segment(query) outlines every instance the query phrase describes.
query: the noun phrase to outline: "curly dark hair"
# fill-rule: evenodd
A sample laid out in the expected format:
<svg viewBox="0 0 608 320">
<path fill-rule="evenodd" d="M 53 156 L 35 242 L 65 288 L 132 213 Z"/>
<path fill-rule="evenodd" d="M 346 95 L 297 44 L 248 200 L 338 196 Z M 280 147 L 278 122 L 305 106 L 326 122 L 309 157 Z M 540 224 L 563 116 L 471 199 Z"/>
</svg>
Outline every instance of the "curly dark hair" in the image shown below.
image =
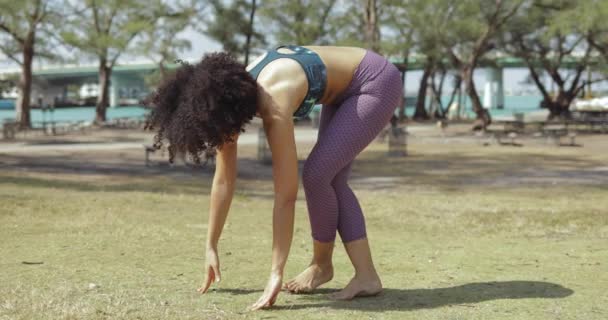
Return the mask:
<svg viewBox="0 0 608 320">
<path fill-rule="evenodd" d="M 164 139 L 168 140 L 169 161 L 172 162 L 177 153 L 189 154 L 196 163 L 200 163 L 200 157 L 203 152 L 213 152 L 227 142 L 231 142 L 237 134 L 244 132 L 244 126 L 256 115 L 258 94 L 256 82 L 245 69 L 244 64 L 238 62 L 232 55 L 225 53 L 211 53 L 205 55 L 199 63 L 192 65 L 179 61 L 182 65 L 169 77 L 162 81 L 159 87 L 143 103 L 152 110 L 146 121 L 145 130 L 156 130 L 154 148 L 161 149 Z"/>
</svg>

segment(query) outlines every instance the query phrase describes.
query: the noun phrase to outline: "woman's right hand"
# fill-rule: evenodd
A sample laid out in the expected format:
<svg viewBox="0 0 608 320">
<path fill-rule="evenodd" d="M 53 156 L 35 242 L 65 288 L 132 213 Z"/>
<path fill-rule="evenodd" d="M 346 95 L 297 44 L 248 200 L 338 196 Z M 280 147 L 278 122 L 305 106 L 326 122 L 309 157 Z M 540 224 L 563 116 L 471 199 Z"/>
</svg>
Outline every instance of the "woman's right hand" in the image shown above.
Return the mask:
<svg viewBox="0 0 608 320">
<path fill-rule="evenodd" d="M 207 249 L 205 266 L 206 278 L 204 282 L 202 287 L 197 290 L 198 292 L 202 294 L 206 293 L 213 282 L 219 282 L 221 278 L 219 263 L 219 259 L 218 257 L 217 250 L 210 248 Z"/>
</svg>

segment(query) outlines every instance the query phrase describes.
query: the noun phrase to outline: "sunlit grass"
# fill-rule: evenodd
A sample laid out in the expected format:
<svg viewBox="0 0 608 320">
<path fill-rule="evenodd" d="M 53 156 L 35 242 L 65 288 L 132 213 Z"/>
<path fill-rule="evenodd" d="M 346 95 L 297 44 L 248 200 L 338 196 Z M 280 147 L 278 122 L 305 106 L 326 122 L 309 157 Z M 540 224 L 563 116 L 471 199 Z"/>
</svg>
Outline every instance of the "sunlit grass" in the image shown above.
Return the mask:
<svg viewBox="0 0 608 320">
<path fill-rule="evenodd" d="M 269 271 L 271 236 L 271 182 L 268 174 L 242 179 L 220 245 L 222 282 L 206 295 L 200 297 L 194 289 L 201 283 L 208 207 L 209 175 L 102 175 L 0 170 L 0 319 L 334 319 L 606 319 L 608 315 L 608 272 L 608 187 L 597 176 L 607 172 L 592 170 L 607 164 L 608 154 L 586 149 L 529 148 L 519 149 L 472 146 L 412 145 L 410 158 L 387 160 L 380 145 L 369 148 L 355 165 L 352 184 L 364 208 L 374 257 L 386 288 L 382 296 L 347 302 L 333 302 L 325 298 L 325 293 L 343 286 L 352 275 L 352 268 L 339 244 L 335 256 L 336 277 L 317 295 L 281 295 L 274 310 L 250 313 L 244 310 L 259 297 Z M 305 201 L 298 201 L 295 236 L 286 276 L 292 277 L 310 261 L 311 249 Z"/>
</svg>

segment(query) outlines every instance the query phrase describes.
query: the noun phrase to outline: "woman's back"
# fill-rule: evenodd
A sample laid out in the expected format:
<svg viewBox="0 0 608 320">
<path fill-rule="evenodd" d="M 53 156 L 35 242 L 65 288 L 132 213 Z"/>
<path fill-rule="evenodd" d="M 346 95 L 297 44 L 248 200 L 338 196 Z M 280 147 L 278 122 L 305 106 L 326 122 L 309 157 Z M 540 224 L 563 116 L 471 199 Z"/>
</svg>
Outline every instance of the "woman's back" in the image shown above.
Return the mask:
<svg viewBox="0 0 608 320">
<path fill-rule="evenodd" d="M 307 46 L 305 48 L 310 50 L 317 54 L 324 65 L 327 77 L 323 94 L 318 98 L 318 103 L 327 104 L 331 104 L 346 88 L 350 84 L 354 72 L 367 51 L 361 48 L 349 47 Z M 251 72 L 255 72 L 261 86 L 267 89 L 273 86 L 288 87 L 292 90 L 291 94 L 298 97 L 301 101 L 305 97 L 310 85 L 305 72 L 301 66 L 293 59 L 289 59 L 289 54 L 294 54 L 294 52 L 288 48 L 281 48 L 277 51 L 283 55 L 275 60 L 264 62 L 267 54 L 265 54 L 254 61 L 246 68 Z M 299 107 L 294 106 L 293 112 Z M 260 72 L 260 66 L 264 67 Z"/>
</svg>

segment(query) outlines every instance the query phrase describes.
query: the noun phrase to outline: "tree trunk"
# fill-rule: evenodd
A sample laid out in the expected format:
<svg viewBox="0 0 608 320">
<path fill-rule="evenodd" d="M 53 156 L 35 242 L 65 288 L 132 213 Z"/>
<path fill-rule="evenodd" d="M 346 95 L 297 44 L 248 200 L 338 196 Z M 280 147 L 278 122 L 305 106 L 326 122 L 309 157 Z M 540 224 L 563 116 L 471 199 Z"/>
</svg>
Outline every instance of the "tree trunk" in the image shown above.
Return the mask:
<svg viewBox="0 0 608 320">
<path fill-rule="evenodd" d="M 365 0 L 365 12 L 364 16 L 365 26 L 365 30 L 364 34 L 367 47 L 368 48 L 378 53 L 380 49 L 380 35 L 378 27 L 377 10 L 377 0 Z"/>
<path fill-rule="evenodd" d="M 573 87 L 571 91 L 565 91 L 563 83 L 558 85 L 558 91 L 557 95 L 552 96 L 546 88 L 544 83 L 542 82 L 539 74 L 528 59 L 526 60 L 532 79 L 543 96 L 543 99 L 540 106 L 549 110 L 548 120 L 559 119 L 567 119 L 571 117 L 571 114 L 569 110 L 569 106 L 576 95 L 576 88 Z M 551 86 L 556 85 L 555 80 L 551 77 Z"/>
<path fill-rule="evenodd" d="M 404 69 L 402 73 L 401 74 L 402 83 L 403 87 L 403 94 L 401 103 L 399 107 L 398 116 L 398 120 L 401 122 L 405 120 L 407 118 L 406 113 L 406 93 L 405 95 L 406 89 L 406 76 L 408 65 L 408 59 L 409 53 L 405 55 L 405 57 L 403 61 L 404 65 Z"/>
<path fill-rule="evenodd" d="M 167 71 L 165 65 L 165 61 L 167 60 L 163 57 L 159 62 L 159 69 L 160 79 L 161 81 L 165 79 L 167 75 Z"/>
<path fill-rule="evenodd" d="M 549 109 L 549 113 L 548 120 L 561 119 L 567 119 L 571 118 L 571 114 L 569 110 L 569 106 L 574 98 L 573 94 L 565 91 L 560 88 L 557 95 L 545 105 Z"/>
<path fill-rule="evenodd" d="M 431 67 L 428 65 L 426 65 L 421 80 L 416 103 L 416 107 L 415 112 L 413 118 L 416 120 L 425 120 L 430 119 L 426 110 L 426 96 L 428 81 L 429 76 L 431 72 Z"/>
<path fill-rule="evenodd" d="M 481 101 L 475 87 L 473 75 L 474 69 L 471 65 L 465 66 L 462 70 L 462 77 L 465 84 L 465 91 L 471 100 L 472 108 L 476 115 L 477 120 L 474 126 L 484 128 L 491 123 L 491 118 L 489 112 L 483 108 Z"/>
<path fill-rule="evenodd" d="M 256 0 L 252 0 L 252 5 L 250 13 L 249 22 L 249 27 L 247 31 L 246 37 L 245 52 L 245 65 L 248 65 L 249 61 L 251 43 L 251 39 L 253 34 L 254 22 L 255 13 L 256 9 Z"/>
<path fill-rule="evenodd" d="M 100 59 L 99 70 L 99 93 L 96 108 L 96 114 L 95 123 L 100 124 L 106 122 L 106 110 L 109 105 L 109 85 L 112 68 L 108 67 L 106 59 Z"/>
<path fill-rule="evenodd" d="M 19 82 L 20 95 L 16 107 L 16 120 L 21 128 L 27 128 L 31 127 L 30 108 L 32 81 L 32 66 L 34 54 L 34 45 L 35 33 L 29 32 L 25 40 L 23 46 L 23 61 L 22 70 Z"/>
<path fill-rule="evenodd" d="M 460 75 L 455 75 L 454 87 L 450 97 L 450 99 L 447 105 L 447 108 L 448 112 L 454 101 L 457 93 L 459 92 L 461 85 L 462 79 Z M 457 102 L 460 103 L 460 102 L 461 101 Z"/>
<path fill-rule="evenodd" d="M 446 111 L 442 102 L 441 99 L 443 92 L 443 87 L 446 75 L 447 72 L 443 69 L 439 71 L 441 71 L 441 75 L 438 88 L 435 83 L 435 78 L 437 71 L 433 72 L 432 80 L 432 86 L 431 86 L 433 93 L 434 102 L 437 108 L 433 110 L 432 116 L 435 118 L 445 119 Z"/>
<path fill-rule="evenodd" d="M 406 119 L 406 105 L 405 84 L 407 68 L 407 61 L 406 63 L 406 68 L 402 73 L 401 75 L 403 88 L 403 93 L 401 103 L 399 107 L 398 115 L 398 119 L 400 122 Z"/>
</svg>

